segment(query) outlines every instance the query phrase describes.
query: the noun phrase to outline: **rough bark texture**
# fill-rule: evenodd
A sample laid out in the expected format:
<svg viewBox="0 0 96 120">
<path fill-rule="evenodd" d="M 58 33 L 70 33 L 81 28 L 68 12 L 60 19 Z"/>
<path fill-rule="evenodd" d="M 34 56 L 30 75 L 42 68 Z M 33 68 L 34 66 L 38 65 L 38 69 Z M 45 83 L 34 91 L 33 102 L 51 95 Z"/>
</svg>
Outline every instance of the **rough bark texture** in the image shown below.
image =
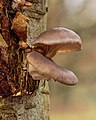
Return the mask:
<svg viewBox="0 0 96 120">
<path fill-rule="evenodd" d="M 39 86 L 37 90 L 38 82 L 34 82 L 34 81 L 28 76 L 26 74 L 22 68 L 21 63 L 23 63 L 23 67 L 25 66 L 26 68 L 26 55 L 24 51 L 25 50 L 20 50 L 18 46 L 17 47 L 18 41 L 17 41 L 16 40 L 20 39 L 11 31 L 11 19 L 14 19 L 12 18 L 14 15 L 14 13 L 12 11 L 9 13 L 8 10 L 10 11 L 10 6 L 4 5 L 6 6 L 5 9 L 6 13 L 1 14 L 2 8 L 2 4 L 6 3 L 6 0 L 2 0 L 0 4 L 0 14 L 3 16 L 0 16 L 1 22 L 0 26 L 2 30 L 1 33 L 2 35 L 4 40 L 5 40 L 9 47 L 5 48 L 1 47 L 0 50 L 4 52 L 2 52 L 1 51 L 0 56 L 2 55 L 3 56 L 1 61 L 5 60 L 6 61 L 0 63 L 1 66 L 0 69 L 1 70 L 3 71 L 3 75 L 2 76 L 0 76 L 1 79 L 0 84 L 4 82 L 2 82 L 3 80 L 6 84 L 7 85 L 3 88 L 0 88 L 0 89 L 4 90 L 5 87 L 6 91 L 6 95 L 4 92 L 4 95 L 5 98 L 0 98 L 0 120 L 49 120 L 49 94 L 48 83 L 47 81 L 44 85 L 43 79 L 39 84 Z M 28 0 L 32 3 L 32 7 L 22 10 L 22 12 L 25 16 L 29 17 L 29 24 L 27 30 L 27 42 L 31 47 L 31 42 L 42 32 L 46 29 L 46 11 L 47 11 L 46 7 L 47 0 Z M 10 96 L 12 94 L 18 91 L 20 90 L 23 96 Z M 32 94 L 27 95 L 23 95 L 22 91 L 25 89 L 26 87 L 27 92 Z M 29 82 L 29 86 L 24 86 L 24 84 L 28 82 L 29 80 Z M 16 62 L 16 64 L 11 62 L 14 60 L 18 60 Z M 1 77 L 4 75 L 6 75 L 7 76 L 5 81 L 5 77 Z M 0 43 L 0 47 L 1 46 L 5 44 L 2 44 Z M 12 14 L 13 14 L 13 16 L 9 15 L 7 14 Z M 1 34 L 0 36 L 0 41 L 1 43 Z M 4 24 L 7 22 L 9 24 Z M 13 42 L 13 38 L 15 41 L 15 42 Z M 3 70 L 2 69 L 2 67 L 5 69 Z M 10 94 L 8 95 L 8 91 Z M 9 0 L 7 1 L 11 2 Z M 4 68 L 3 65 L 3 64 L 4 63 Z M 12 67 L 13 69 L 13 70 L 11 69 Z M 24 79 L 26 77 L 28 78 Z M 31 83 L 32 86 L 30 86 Z M 17 91 L 14 90 L 17 89 Z M 3 95 L 3 94 L 1 91 L 2 95 Z M 8 26 L 3 26 L 6 25 Z M 10 41 L 11 38 L 11 43 Z M 20 71 L 19 73 L 17 72 Z M 33 81 L 33 82 L 30 82 L 31 81 Z M 6 98 L 7 95 L 8 97 Z M 5 29 L 6 27 L 6 31 Z M 9 73 L 10 71 L 10 75 Z M 34 91 L 35 89 L 35 93 Z"/>
</svg>

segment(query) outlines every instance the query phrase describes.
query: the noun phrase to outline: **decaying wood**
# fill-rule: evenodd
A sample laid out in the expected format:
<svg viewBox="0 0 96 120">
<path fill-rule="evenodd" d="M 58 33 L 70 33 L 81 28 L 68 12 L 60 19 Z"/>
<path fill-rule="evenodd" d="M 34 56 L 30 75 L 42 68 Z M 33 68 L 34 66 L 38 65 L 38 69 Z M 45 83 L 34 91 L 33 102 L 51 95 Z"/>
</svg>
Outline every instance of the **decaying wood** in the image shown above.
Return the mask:
<svg viewBox="0 0 96 120">
<path fill-rule="evenodd" d="M 48 116 L 49 110 L 49 96 L 48 85 L 47 81 L 44 88 L 43 82 L 34 81 L 27 71 L 27 67 L 28 65 L 26 59 L 26 50 L 20 46 L 21 42 L 22 41 L 27 42 L 29 46 L 31 46 L 31 42 L 42 32 L 46 29 L 46 0 L 31 0 L 29 1 L 31 6 L 25 7 L 17 7 L 16 9 L 12 6 L 14 1 L 16 2 L 16 0 L 10 1 L 11 0 L 1 0 L 0 3 L 0 35 L 3 41 L 6 45 L 5 46 L 1 44 L 0 45 L 0 97 L 1 95 L 0 102 L 0 119 L 11 120 L 48 120 L 49 118 L 49 114 Z M 23 19 L 19 21 L 18 20 L 21 18 L 15 19 L 17 13 L 19 13 L 27 19 Z M 17 24 L 18 23 L 24 27 L 19 28 L 21 29 L 21 30 L 21 34 L 19 29 L 18 28 Z M 17 23 L 16 22 L 17 19 Z"/>
</svg>

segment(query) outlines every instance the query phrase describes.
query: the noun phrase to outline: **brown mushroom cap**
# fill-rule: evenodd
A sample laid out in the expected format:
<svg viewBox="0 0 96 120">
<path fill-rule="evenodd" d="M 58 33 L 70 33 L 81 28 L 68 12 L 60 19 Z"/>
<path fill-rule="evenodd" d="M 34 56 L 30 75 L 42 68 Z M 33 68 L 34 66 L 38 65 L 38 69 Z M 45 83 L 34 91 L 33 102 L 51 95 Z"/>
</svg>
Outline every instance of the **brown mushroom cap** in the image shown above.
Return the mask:
<svg viewBox="0 0 96 120">
<path fill-rule="evenodd" d="M 32 66 L 30 70 L 30 72 L 32 71 L 36 73 L 37 73 L 37 77 L 39 75 L 40 78 L 53 79 L 63 84 L 70 85 L 74 85 L 78 83 L 78 79 L 74 73 L 73 72 L 59 66 L 49 59 L 45 57 L 41 54 L 35 51 L 33 51 L 27 55 L 27 59 L 28 61 Z M 30 75 L 32 76 L 36 75 L 34 74 L 34 73 Z M 45 66 L 47 67 L 44 67 Z"/>
<path fill-rule="evenodd" d="M 76 33 L 71 30 L 70 30 L 66 28 L 60 27 L 58 28 L 53 28 L 44 32 L 37 37 L 33 42 L 32 44 L 36 49 L 36 47 L 39 48 L 37 47 L 44 49 L 45 53 L 45 56 L 51 58 L 58 52 L 64 52 L 77 51 L 81 50 L 81 47 L 82 43 L 80 38 Z"/>
</svg>

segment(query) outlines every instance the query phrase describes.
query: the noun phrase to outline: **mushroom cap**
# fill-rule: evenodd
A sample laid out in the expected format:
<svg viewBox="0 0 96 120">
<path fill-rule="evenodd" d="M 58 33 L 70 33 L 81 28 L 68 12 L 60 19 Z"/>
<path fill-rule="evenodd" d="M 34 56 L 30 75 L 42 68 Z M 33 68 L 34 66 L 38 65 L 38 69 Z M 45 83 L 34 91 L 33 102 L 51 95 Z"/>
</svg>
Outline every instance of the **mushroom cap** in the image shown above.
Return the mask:
<svg viewBox="0 0 96 120">
<path fill-rule="evenodd" d="M 43 78 L 43 79 L 48 80 L 54 79 L 55 80 L 59 82 L 60 83 L 68 85 L 74 85 L 78 83 L 78 79 L 75 74 L 71 71 L 66 69 L 59 66 L 51 60 L 47 58 L 41 54 L 35 51 L 30 52 L 32 53 L 28 53 L 27 58 L 27 59 L 29 63 L 29 66 L 31 63 L 31 65 L 28 70 L 30 75 L 34 78 L 32 79 L 39 79 L 39 80 Z M 44 67 L 45 66 L 47 67 Z"/>
<path fill-rule="evenodd" d="M 81 50 L 81 48 L 82 42 L 80 38 L 76 33 L 71 30 L 70 30 L 66 28 L 61 27 L 57 28 L 53 28 L 46 31 L 40 34 L 32 43 L 32 44 L 34 47 L 38 47 L 44 49 L 46 53 L 46 56 L 50 58 L 51 58 L 58 52 L 64 52 L 77 51 Z"/>
</svg>

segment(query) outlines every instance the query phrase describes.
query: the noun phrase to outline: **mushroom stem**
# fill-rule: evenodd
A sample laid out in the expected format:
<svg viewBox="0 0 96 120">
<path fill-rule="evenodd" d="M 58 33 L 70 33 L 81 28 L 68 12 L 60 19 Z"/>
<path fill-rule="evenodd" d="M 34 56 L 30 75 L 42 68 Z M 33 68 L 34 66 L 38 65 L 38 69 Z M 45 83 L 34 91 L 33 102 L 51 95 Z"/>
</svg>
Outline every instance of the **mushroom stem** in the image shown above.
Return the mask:
<svg viewBox="0 0 96 120">
<path fill-rule="evenodd" d="M 37 69 L 37 73 L 39 73 L 39 74 L 44 76 L 45 77 L 47 76 L 48 78 L 53 79 L 63 84 L 70 85 L 74 85 L 78 83 L 78 79 L 73 72 L 70 71 L 57 65 L 57 64 L 45 57 L 41 54 L 37 52 L 33 51 L 27 55 L 27 59 L 30 64 Z"/>
</svg>

